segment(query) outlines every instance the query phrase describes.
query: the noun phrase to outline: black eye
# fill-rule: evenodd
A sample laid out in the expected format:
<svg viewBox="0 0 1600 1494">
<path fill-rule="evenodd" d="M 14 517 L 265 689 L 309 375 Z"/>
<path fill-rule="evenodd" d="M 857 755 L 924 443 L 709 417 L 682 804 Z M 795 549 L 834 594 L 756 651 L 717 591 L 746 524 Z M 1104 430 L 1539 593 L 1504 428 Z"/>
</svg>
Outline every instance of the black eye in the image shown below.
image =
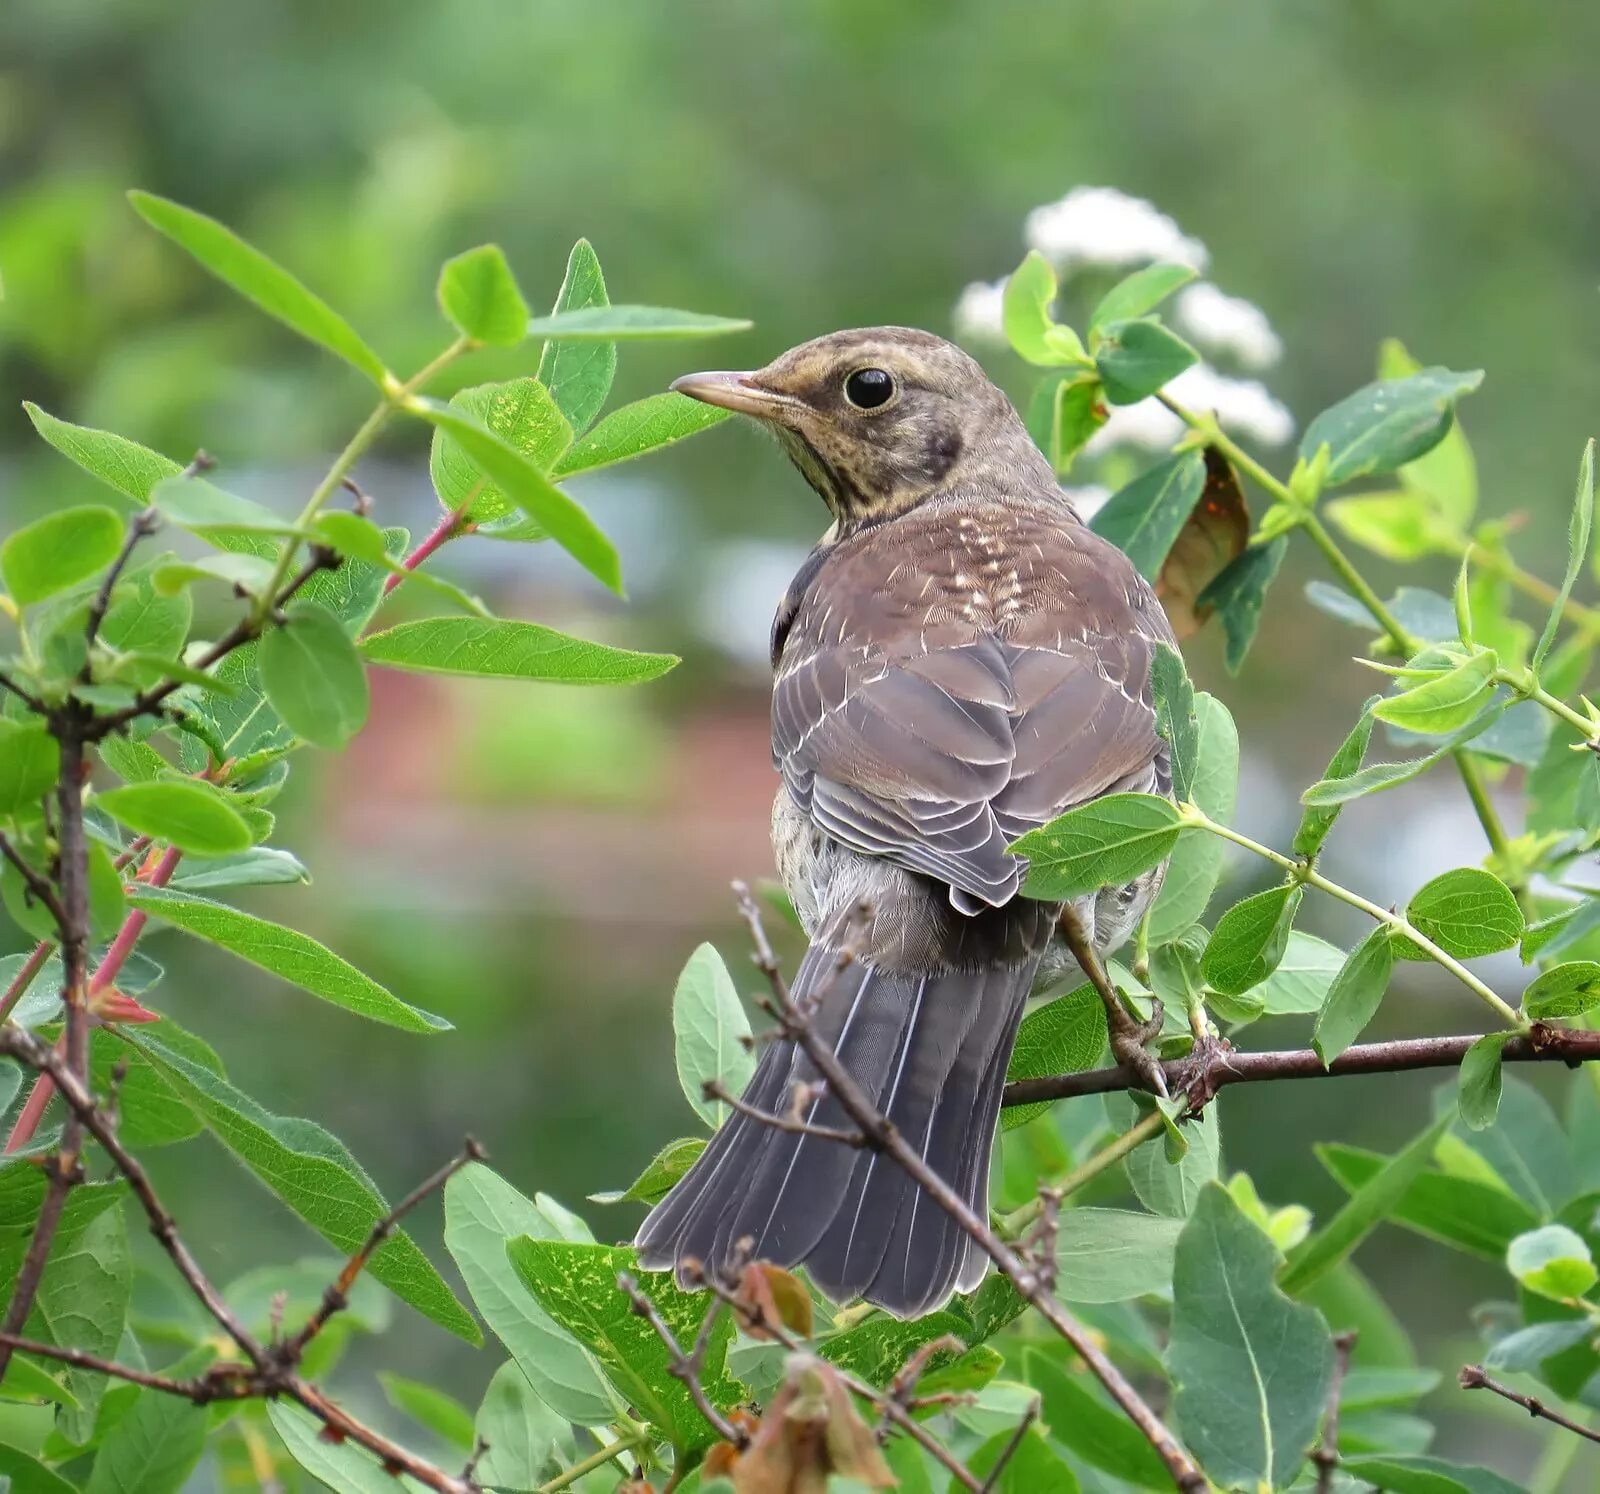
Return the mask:
<svg viewBox="0 0 1600 1494">
<path fill-rule="evenodd" d="M 894 393 L 894 380 L 890 373 L 880 368 L 864 368 L 850 374 L 844 384 L 845 397 L 853 405 L 862 409 L 875 409 L 885 404 Z"/>
</svg>

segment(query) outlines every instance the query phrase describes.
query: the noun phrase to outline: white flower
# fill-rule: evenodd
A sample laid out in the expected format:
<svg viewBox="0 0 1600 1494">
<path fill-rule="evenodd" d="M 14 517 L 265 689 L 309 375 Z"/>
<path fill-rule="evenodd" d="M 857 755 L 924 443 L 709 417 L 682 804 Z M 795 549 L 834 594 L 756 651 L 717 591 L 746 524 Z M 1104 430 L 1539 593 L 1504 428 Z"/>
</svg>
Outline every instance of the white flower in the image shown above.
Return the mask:
<svg viewBox="0 0 1600 1494">
<path fill-rule="evenodd" d="M 1259 381 L 1230 378 L 1202 363 L 1190 367 L 1165 386 L 1174 401 L 1195 412 L 1213 412 L 1224 429 L 1268 446 L 1282 446 L 1292 439 L 1296 426 L 1292 415 Z M 1160 450 L 1171 446 L 1183 432 L 1183 422 L 1153 397 L 1130 406 L 1113 407 L 1109 419 L 1084 448 L 1090 457 L 1124 444 Z"/>
<path fill-rule="evenodd" d="M 1208 252 L 1201 241 L 1184 235 L 1173 219 L 1159 211 L 1153 204 L 1109 187 L 1077 187 L 1057 202 L 1034 209 L 1025 220 L 1025 241 L 1065 272 L 1080 266 L 1120 267 L 1158 261 L 1185 264 L 1203 272 L 1208 262 Z"/>
<path fill-rule="evenodd" d="M 957 337 L 965 341 L 1004 343 L 1003 301 L 1006 278 L 994 282 L 974 281 L 964 288 L 952 312 L 952 319 Z"/>
<path fill-rule="evenodd" d="M 1227 295 L 1212 284 L 1203 282 L 1189 285 L 1178 296 L 1174 308 L 1178 324 L 1210 354 L 1231 355 L 1247 368 L 1264 369 L 1277 363 L 1282 353 L 1282 344 L 1264 313 L 1252 303 L 1244 299 Z"/>
</svg>

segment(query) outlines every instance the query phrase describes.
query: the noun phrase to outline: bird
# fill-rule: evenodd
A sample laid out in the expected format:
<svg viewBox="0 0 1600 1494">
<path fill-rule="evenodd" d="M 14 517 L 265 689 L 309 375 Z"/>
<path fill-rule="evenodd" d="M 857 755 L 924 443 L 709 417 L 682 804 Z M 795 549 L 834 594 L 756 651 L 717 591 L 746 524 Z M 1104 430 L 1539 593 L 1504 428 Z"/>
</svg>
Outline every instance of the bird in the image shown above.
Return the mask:
<svg viewBox="0 0 1600 1494">
<path fill-rule="evenodd" d="M 691 373 L 671 389 L 752 418 L 771 433 L 832 514 L 832 524 L 796 573 L 772 623 L 772 757 L 780 778 L 771 819 L 776 866 L 809 941 L 790 994 L 861 1091 L 982 1219 L 987 1217 L 990 1162 L 1008 1063 L 1029 995 L 1042 974 L 1082 966 L 1106 1003 L 1113 1055 L 1150 1088 L 1162 1072 L 1145 1047 L 1161 1020 L 1135 1021 L 1106 977 L 1102 959 L 1128 938 L 1160 889 L 1164 868 L 1061 905 L 1023 895 L 1027 863 L 1008 849 L 1021 834 L 1101 795 L 1125 791 L 1172 794 L 1170 748 L 1158 728 L 1152 678 L 1157 649 L 1176 644 L 1157 597 L 1125 555 L 1082 522 L 1009 399 L 964 350 L 923 330 L 889 326 L 835 332 L 797 346 L 758 371 Z M 852 1125 L 799 1044 L 781 1036 L 767 1045 L 741 1098 L 692 1166 L 644 1220 L 634 1241 L 642 1268 L 673 1269 L 684 1286 L 741 1258 L 800 1267 L 832 1302 L 865 1301 L 901 1319 L 921 1316 L 981 1284 L 989 1258 L 891 1157 L 825 1135 Z"/>
</svg>

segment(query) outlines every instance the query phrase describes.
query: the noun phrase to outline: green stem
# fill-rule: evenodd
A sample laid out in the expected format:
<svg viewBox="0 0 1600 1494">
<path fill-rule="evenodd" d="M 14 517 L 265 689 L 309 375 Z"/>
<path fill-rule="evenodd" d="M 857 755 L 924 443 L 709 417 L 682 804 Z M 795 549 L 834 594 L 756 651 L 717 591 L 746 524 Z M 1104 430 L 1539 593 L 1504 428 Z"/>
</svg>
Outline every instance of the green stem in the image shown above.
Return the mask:
<svg viewBox="0 0 1600 1494">
<path fill-rule="evenodd" d="M 1062 1198 L 1080 1189 L 1163 1129 L 1164 1119 L 1160 1112 L 1153 1110 L 1133 1126 L 1068 1174 L 1060 1183 L 1051 1185 L 1053 1191 Z M 1040 1200 L 1036 1197 L 998 1220 L 1003 1237 L 1015 1239 L 1038 1215 L 1041 1207 Z"/>
<path fill-rule="evenodd" d="M 539 1486 L 535 1494 L 554 1494 L 558 1491 L 567 1488 L 581 1478 L 620 1456 L 650 1441 L 649 1433 L 635 1431 L 599 1449 L 549 1481 Z"/>
<path fill-rule="evenodd" d="M 1457 559 L 1466 558 L 1499 576 L 1526 596 L 1548 608 L 1561 601 L 1559 591 L 1549 583 L 1523 569 L 1508 555 L 1480 544 L 1466 536 L 1454 536 L 1452 552 Z M 1592 641 L 1600 640 L 1600 611 L 1569 597 L 1561 604 L 1563 616 Z"/>
<path fill-rule="evenodd" d="M 1434 961 L 1453 975 L 1497 1014 L 1506 1025 L 1520 1031 L 1527 1031 L 1528 1022 L 1479 978 L 1413 926 L 1403 915 L 1382 907 L 1325 877 L 1310 863 L 1289 857 L 1211 819 L 1190 803 L 1183 807 L 1186 822 L 1215 834 L 1240 846 L 1280 868 L 1288 876 L 1358 909 L 1411 941 Z"/>
<path fill-rule="evenodd" d="M 1346 587 L 1362 604 L 1389 635 L 1398 651 L 1408 656 L 1417 652 L 1422 642 L 1410 634 L 1382 601 L 1338 545 L 1314 511 L 1307 509 L 1300 524 Z"/>
<path fill-rule="evenodd" d="M 1466 753 L 1462 752 L 1454 755 L 1464 785 L 1494 855 L 1528 923 L 1536 921 L 1538 914 L 1526 877 L 1519 874 L 1513 882 L 1510 875 L 1512 867 L 1509 842 L 1490 798 L 1477 762 Z"/>
</svg>

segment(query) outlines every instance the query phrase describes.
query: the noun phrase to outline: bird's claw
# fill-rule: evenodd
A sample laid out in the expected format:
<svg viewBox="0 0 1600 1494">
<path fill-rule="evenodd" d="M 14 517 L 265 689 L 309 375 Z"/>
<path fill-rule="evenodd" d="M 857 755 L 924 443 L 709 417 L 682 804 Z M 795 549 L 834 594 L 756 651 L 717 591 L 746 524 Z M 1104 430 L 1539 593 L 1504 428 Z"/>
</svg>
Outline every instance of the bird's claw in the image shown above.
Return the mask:
<svg viewBox="0 0 1600 1494">
<path fill-rule="evenodd" d="M 1143 1088 L 1163 1098 L 1169 1096 L 1163 1066 L 1147 1047 L 1162 1032 L 1165 1011 L 1159 998 L 1153 998 L 1151 1018 L 1141 1022 L 1134 1019 L 1119 1002 L 1116 1009 L 1117 1015 L 1110 1023 L 1110 1047 L 1113 1058 Z"/>
</svg>

